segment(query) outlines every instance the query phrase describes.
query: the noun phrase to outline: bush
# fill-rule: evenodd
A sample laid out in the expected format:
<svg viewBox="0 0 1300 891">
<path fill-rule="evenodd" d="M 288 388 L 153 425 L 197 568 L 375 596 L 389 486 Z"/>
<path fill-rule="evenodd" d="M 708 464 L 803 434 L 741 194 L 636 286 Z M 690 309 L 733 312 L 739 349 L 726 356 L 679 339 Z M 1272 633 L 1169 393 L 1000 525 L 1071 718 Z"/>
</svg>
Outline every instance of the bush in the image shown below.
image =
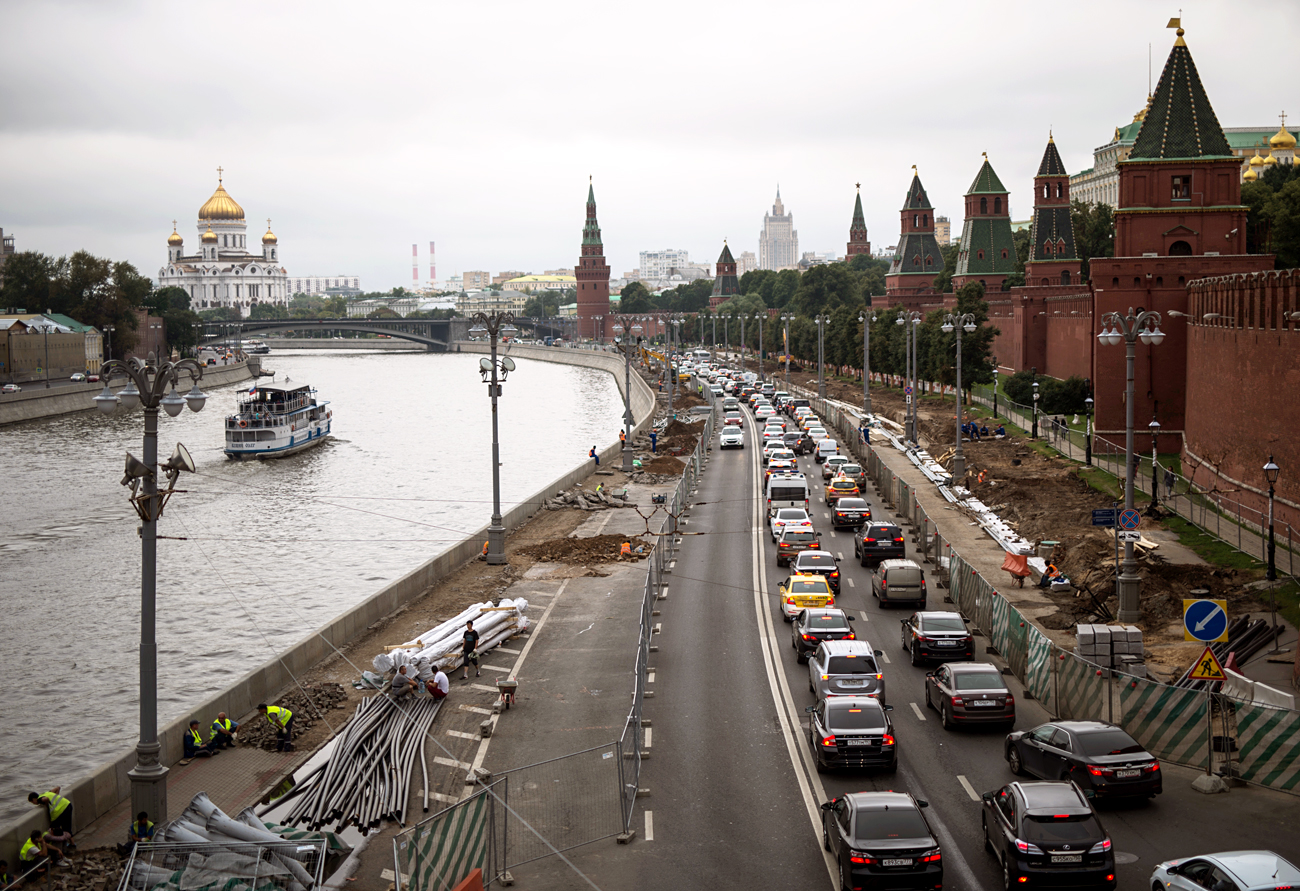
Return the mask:
<svg viewBox="0 0 1300 891">
<path fill-rule="evenodd" d="M 1089 394 L 1087 382 L 1083 377 L 1073 376 L 1063 381 L 1051 379 L 1040 381 L 1040 406 L 1043 411 L 1050 414 L 1064 414 L 1083 413 L 1087 407 L 1085 401 Z"/>
<path fill-rule="evenodd" d="M 1033 386 L 1032 388 L 1033 376 L 1030 371 L 1019 371 L 1004 380 L 1003 385 L 1006 394 L 1011 401 L 1023 405 L 1028 406 L 1032 404 Z"/>
</svg>

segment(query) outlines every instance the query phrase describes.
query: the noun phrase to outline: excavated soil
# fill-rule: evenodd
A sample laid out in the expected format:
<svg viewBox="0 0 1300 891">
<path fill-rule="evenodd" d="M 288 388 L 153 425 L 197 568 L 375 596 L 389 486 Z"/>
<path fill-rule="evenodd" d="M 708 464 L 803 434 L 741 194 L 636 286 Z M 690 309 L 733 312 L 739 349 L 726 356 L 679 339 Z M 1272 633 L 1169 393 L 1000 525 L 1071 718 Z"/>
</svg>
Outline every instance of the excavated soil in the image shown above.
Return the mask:
<svg viewBox="0 0 1300 891">
<path fill-rule="evenodd" d="M 678 475 L 685 469 L 685 463 L 677 458 L 665 455 L 648 462 L 643 462 L 641 471 L 663 475 Z"/>
<path fill-rule="evenodd" d="M 611 563 L 618 562 L 635 562 L 645 558 L 653 546 L 639 537 L 608 534 L 589 537 L 557 539 L 520 549 L 520 554 L 534 558 L 540 562 L 574 564 Z M 629 555 L 620 555 L 623 543 L 629 543 L 633 552 Z M 636 552 L 641 547 L 641 553 Z"/>
</svg>

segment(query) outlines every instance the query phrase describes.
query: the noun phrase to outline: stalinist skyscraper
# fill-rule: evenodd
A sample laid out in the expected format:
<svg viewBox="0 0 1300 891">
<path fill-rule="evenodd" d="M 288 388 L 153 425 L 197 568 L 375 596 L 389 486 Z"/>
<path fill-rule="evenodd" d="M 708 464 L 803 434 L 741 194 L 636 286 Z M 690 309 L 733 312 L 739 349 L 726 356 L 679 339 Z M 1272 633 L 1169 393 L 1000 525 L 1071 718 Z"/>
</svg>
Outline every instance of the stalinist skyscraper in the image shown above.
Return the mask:
<svg viewBox="0 0 1300 891">
<path fill-rule="evenodd" d="M 764 214 L 764 225 L 759 242 L 759 268 L 771 270 L 794 266 L 799 262 L 798 236 L 793 223 L 793 215 L 785 212 L 778 186 L 774 205 L 771 214 Z"/>
</svg>

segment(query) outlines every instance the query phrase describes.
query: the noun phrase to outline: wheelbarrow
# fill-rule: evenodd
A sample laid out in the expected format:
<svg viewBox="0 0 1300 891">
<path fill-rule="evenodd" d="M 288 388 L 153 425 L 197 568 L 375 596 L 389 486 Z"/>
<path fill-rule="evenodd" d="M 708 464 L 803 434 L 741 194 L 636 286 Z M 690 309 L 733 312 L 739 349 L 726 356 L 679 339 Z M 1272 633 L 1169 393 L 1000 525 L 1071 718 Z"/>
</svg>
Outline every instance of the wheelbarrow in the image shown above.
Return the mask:
<svg viewBox="0 0 1300 891">
<path fill-rule="evenodd" d="M 500 700 L 506 709 L 509 709 L 515 700 L 518 683 L 517 679 L 511 678 L 512 679 L 498 680 L 495 682 L 500 694 Z"/>
<path fill-rule="evenodd" d="M 666 504 L 667 499 L 666 494 L 656 494 L 652 496 L 652 503 L 657 504 Z"/>
</svg>

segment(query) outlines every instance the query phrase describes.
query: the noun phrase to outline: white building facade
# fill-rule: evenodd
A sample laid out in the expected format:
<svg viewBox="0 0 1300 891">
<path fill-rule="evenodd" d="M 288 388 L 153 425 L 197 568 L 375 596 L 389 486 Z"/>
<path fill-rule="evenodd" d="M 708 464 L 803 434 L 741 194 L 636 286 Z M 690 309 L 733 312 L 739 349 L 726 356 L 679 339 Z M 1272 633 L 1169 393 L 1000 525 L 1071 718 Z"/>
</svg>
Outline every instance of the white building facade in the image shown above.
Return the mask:
<svg viewBox="0 0 1300 891">
<path fill-rule="evenodd" d="M 328 292 L 350 292 L 360 293 L 360 282 L 358 276 L 338 275 L 329 276 L 306 275 L 287 278 L 290 296 L 298 294 L 324 294 Z"/>
<path fill-rule="evenodd" d="M 786 213 L 778 187 L 772 213 L 764 215 L 764 224 L 759 241 L 759 268 L 767 270 L 776 270 L 795 267 L 799 260 L 798 235 L 794 227 L 792 213 Z"/>
<path fill-rule="evenodd" d="M 668 280 L 676 272 L 691 265 L 688 250 L 667 249 L 656 251 L 640 251 L 639 277 L 644 280 Z"/>
<path fill-rule="evenodd" d="M 199 211 L 197 225 L 199 251 L 186 254 L 182 236 L 174 229 L 168 240 L 168 262 L 158 272 L 158 287 L 181 287 L 191 296 L 191 309 L 234 308 L 247 317 L 250 308 L 260 302 L 286 306 L 291 293 L 288 289 L 286 270 L 280 265 L 277 238 L 270 229 L 262 236 L 260 253 L 250 253 L 246 243 L 246 222 L 243 210 L 224 189 L 220 175 L 218 188 Z"/>
</svg>

